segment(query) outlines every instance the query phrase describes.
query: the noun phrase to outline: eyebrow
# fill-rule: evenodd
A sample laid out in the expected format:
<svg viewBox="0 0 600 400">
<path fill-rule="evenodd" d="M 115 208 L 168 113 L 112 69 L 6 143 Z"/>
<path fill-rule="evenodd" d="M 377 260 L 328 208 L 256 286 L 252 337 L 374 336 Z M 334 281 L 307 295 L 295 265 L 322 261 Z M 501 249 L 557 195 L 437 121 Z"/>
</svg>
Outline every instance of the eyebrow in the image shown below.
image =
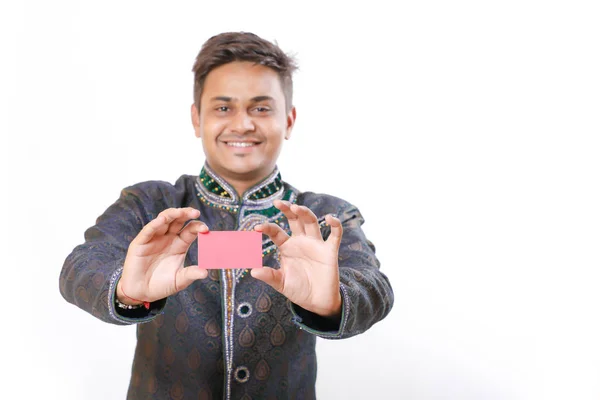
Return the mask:
<svg viewBox="0 0 600 400">
<path fill-rule="evenodd" d="M 255 102 L 253 103 L 264 101 L 273 101 L 274 99 L 270 96 L 262 95 L 264 96 L 256 96 L 251 99 L 251 102 Z M 216 96 L 211 99 L 211 101 L 215 101 L 232 102 L 233 98 L 232 97 L 224 96 Z"/>
<path fill-rule="evenodd" d="M 272 101 L 275 100 L 270 96 L 256 96 L 251 99 L 252 102 Z"/>
<path fill-rule="evenodd" d="M 216 101 L 231 102 L 232 100 L 232 98 L 231 97 L 223 96 L 212 97 L 211 101 Z"/>
</svg>

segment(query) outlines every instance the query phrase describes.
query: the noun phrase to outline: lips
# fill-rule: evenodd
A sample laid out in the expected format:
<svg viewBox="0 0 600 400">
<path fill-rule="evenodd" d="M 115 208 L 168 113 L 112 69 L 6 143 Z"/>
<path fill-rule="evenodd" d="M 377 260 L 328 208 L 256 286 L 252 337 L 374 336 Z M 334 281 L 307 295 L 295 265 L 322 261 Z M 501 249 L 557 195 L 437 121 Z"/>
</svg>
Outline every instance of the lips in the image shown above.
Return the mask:
<svg viewBox="0 0 600 400">
<path fill-rule="evenodd" d="M 242 148 L 246 148 L 253 147 L 259 144 L 260 144 L 260 142 L 240 141 L 228 141 L 230 142 L 225 142 L 226 145 L 230 147 Z"/>
<path fill-rule="evenodd" d="M 223 136 L 219 141 L 225 144 L 228 148 L 243 149 L 250 149 L 259 145 L 263 142 L 260 139 L 249 135 L 245 135 L 241 137 L 237 137 L 233 136 L 231 137 Z"/>
</svg>

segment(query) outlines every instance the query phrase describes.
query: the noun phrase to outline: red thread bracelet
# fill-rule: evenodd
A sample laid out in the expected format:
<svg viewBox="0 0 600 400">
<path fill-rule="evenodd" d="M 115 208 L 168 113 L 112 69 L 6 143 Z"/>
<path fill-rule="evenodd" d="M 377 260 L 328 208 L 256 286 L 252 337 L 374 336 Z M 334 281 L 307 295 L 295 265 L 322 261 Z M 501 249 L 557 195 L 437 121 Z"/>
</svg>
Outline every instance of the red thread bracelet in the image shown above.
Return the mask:
<svg viewBox="0 0 600 400">
<path fill-rule="evenodd" d="M 141 302 L 145 308 L 149 310 L 150 308 L 150 302 L 147 302 L 135 299 L 126 295 L 124 291 L 121 286 L 121 291 L 124 296 L 129 299 L 136 302 Z"/>
</svg>

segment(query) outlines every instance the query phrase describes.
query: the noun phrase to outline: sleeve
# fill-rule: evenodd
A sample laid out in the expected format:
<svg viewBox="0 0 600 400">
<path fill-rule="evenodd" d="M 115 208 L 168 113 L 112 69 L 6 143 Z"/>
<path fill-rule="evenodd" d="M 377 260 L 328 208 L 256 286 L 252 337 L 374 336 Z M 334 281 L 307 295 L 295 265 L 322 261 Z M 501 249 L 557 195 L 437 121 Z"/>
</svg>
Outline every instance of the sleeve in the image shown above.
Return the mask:
<svg viewBox="0 0 600 400">
<path fill-rule="evenodd" d="M 357 207 L 349 206 L 338 215 L 343 227 L 343 234 L 338 256 L 339 260 L 340 290 L 342 297 L 342 311 L 339 320 L 328 319 L 306 310 L 291 302 L 292 320 L 299 328 L 326 339 L 342 339 L 351 337 L 364 332 L 388 315 L 394 303 L 394 294 L 388 278 L 380 270 L 380 263 L 375 255 L 375 247 L 365 236 L 360 226 L 365 222 Z M 330 232 L 328 228 L 324 235 L 328 236 Z"/>
<path fill-rule="evenodd" d="M 140 191 L 123 189 L 118 200 L 113 204 L 97 219 L 96 224 L 85 231 L 85 242 L 75 248 L 65 260 L 59 279 L 60 292 L 66 300 L 103 321 L 119 325 L 126 325 L 150 321 L 161 313 L 166 304 L 166 298 L 152 303 L 149 310 L 144 308 L 129 310 L 119 309 L 115 304 L 116 287 L 121 274 L 129 245 L 146 223 L 152 219 L 152 215 L 147 215 L 139 196 Z"/>
</svg>

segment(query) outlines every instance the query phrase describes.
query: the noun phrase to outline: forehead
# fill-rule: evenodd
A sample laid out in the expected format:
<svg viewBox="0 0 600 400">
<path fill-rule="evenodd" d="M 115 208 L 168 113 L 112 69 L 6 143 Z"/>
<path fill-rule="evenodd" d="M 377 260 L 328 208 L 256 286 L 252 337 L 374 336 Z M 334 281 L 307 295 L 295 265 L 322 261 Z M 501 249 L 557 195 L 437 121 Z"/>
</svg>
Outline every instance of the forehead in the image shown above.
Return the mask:
<svg viewBox="0 0 600 400">
<path fill-rule="evenodd" d="M 284 96 L 279 76 L 277 72 L 271 68 L 249 62 L 232 62 L 220 66 L 210 71 L 205 80 L 202 95 L 202 99 L 218 96 L 224 96 L 241 99 L 259 96 L 270 96 L 278 100 L 284 101 Z"/>
</svg>

